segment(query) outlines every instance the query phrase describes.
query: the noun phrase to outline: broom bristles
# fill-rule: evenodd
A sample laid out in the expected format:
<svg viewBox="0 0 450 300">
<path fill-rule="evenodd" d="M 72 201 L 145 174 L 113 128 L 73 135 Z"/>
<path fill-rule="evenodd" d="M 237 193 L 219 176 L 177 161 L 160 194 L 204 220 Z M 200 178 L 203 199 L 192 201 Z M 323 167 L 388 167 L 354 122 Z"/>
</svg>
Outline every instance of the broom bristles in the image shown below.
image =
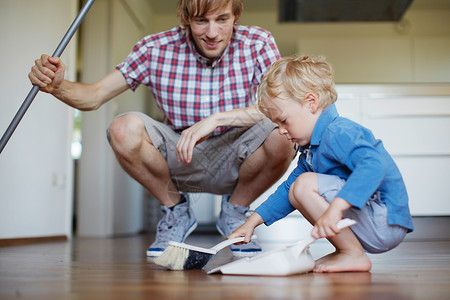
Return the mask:
<svg viewBox="0 0 450 300">
<path fill-rule="evenodd" d="M 189 255 L 189 250 L 185 248 L 171 245 L 169 245 L 160 256 L 156 258 L 154 263 L 173 270 L 183 270 L 185 262 Z"/>
</svg>

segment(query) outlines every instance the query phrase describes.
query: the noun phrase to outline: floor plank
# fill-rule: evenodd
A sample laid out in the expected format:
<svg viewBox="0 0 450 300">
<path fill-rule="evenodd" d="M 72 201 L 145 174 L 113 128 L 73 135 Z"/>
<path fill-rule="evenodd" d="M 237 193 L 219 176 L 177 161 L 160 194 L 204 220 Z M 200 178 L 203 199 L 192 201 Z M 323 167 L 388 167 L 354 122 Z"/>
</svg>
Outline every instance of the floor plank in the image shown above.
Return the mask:
<svg viewBox="0 0 450 300">
<path fill-rule="evenodd" d="M 145 257 L 145 251 L 152 236 L 138 236 L 107 239 L 81 238 L 68 242 L 56 242 L 0 248 L 0 299 L 165 299 L 338 299 L 450 299 L 450 241 L 406 241 L 394 250 L 384 254 L 371 255 L 373 266 L 371 272 L 330 274 L 304 274 L 282 277 L 207 275 L 206 271 L 234 260 L 228 248 L 213 257 L 203 270 L 181 271 L 168 271 L 154 264 L 151 259 Z M 193 234 L 187 242 L 205 247 L 211 247 L 222 239 L 216 235 Z M 316 252 L 322 247 L 330 247 L 325 243 L 318 242 L 310 249 Z"/>
</svg>

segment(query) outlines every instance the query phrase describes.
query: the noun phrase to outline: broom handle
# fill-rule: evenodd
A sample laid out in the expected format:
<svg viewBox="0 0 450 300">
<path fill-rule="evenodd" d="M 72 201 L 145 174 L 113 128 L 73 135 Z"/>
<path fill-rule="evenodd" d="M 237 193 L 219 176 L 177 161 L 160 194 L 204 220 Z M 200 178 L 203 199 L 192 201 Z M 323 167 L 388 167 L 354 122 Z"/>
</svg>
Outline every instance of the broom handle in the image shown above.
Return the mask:
<svg viewBox="0 0 450 300">
<path fill-rule="evenodd" d="M 0 141 L 0 153 L 1 153 L 21 120 L 39 91 L 40 88 L 36 85 L 33 86 L 13 119 L 2 137 Z M 59 57 L 62 53 L 77 30 L 95 0 L 87 0 L 77 16 L 62 39 L 52 56 L 55 57 Z"/>
</svg>

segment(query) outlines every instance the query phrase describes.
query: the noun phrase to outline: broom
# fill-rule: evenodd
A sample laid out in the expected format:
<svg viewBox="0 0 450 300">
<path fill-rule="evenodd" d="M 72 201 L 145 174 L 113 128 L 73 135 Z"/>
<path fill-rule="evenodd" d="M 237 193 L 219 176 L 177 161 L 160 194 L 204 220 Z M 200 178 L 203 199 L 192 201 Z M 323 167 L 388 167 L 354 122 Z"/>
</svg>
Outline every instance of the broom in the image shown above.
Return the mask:
<svg viewBox="0 0 450 300">
<path fill-rule="evenodd" d="M 36 85 L 34 85 L 27 96 L 13 119 L 4 134 L 0 140 L 0 153 L 1 153 L 26 112 L 39 91 L 39 87 Z M 80 11 L 54 52 L 52 57 L 58 57 L 61 55 L 84 18 L 95 0 L 87 0 L 85 4 Z"/>
<path fill-rule="evenodd" d="M 179 270 L 202 269 L 215 254 L 226 247 L 232 244 L 244 241 L 244 237 L 239 237 L 237 238 L 225 240 L 211 248 L 204 248 L 176 242 L 172 241 L 169 242 L 168 246 L 160 256 L 156 258 L 154 262 L 157 264 L 172 270 Z M 258 238 L 254 234 L 251 239 Z"/>
</svg>

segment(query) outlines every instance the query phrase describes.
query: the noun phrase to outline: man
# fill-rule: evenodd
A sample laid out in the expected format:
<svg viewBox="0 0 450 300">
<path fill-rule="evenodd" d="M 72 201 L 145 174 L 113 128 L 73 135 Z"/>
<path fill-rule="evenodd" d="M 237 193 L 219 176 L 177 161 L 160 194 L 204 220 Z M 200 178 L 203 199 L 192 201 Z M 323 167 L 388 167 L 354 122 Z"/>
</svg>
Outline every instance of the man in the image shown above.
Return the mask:
<svg viewBox="0 0 450 300">
<path fill-rule="evenodd" d="M 165 118 L 164 125 L 139 112 L 123 114 L 113 120 L 108 130 L 108 138 L 119 162 L 126 172 L 145 187 L 161 204 L 164 215 L 158 224 L 156 239 L 146 253 L 150 256 L 158 256 L 163 252 L 170 240 L 182 242 L 198 225 L 190 207 L 187 192 L 206 192 L 223 195 L 221 212 L 217 225 L 219 232 L 226 237 L 245 222 L 249 204 L 276 181 L 285 171 L 294 155 L 293 146 L 278 134 L 273 123 L 257 110 L 255 96 L 256 90 L 265 70 L 280 57 L 272 35 L 263 29 L 237 25 L 243 8 L 242 0 L 179 0 L 178 13 L 182 24 L 168 31 L 148 36 L 138 42 L 128 57 L 111 73 L 95 83 L 89 84 L 70 82 L 63 79 L 65 67 L 59 58 L 53 58 L 43 55 L 32 68 L 29 77 L 33 84 L 40 86 L 41 90 L 80 110 L 93 110 L 129 88 L 135 90 L 140 83 L 148 86 Z M 257 243 L 243 245 L 232 245 L 231 250 L 235 256 L 250 256 L 262 251 Z"/>
</svg>

